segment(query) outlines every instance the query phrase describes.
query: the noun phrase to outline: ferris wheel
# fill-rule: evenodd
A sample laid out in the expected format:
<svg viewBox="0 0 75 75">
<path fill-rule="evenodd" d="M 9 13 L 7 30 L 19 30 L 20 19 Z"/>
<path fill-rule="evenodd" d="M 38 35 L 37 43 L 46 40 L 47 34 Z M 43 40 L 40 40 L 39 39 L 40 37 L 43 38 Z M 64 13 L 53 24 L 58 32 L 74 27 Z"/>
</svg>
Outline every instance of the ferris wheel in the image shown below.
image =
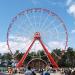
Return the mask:
<svg viewBox="0 0 75 75">
<path fill-rule="evenodd" d="M 68 35 L 65 23 L 63 21 L 58 15 L 51 11 L 47 9 L 41 8 L 30 8 L 32 9 L 28 9 L 21 12 L 14 17 L 9 25 L 7 33 L 7 44 L 8 48 L 12 54 L 17 50 L 19 50 L 21 52 L 25 52 L 29 47 L 32 42 L 33 41 L 34 41 L 33 39 L 39 35 L 39 36 L 42 40 L 43 42 L 47 47 L 50 53 L 53 49 L 60 48 L 62 50 L 66 50 L 66 49 L 68 45 Z M 39 41 L 37 40 L 34 45 L 32 49 L 33 50 L 34 48 L 36 43 L 38 43 L 39 45 L 36 49 L 38 49 L 33 51 L 35 51 L 43 49 L 42 46 L 41 48 Z M 54 54 L 57 56 L 57 55 L 55 52 Z"/>
</svg>

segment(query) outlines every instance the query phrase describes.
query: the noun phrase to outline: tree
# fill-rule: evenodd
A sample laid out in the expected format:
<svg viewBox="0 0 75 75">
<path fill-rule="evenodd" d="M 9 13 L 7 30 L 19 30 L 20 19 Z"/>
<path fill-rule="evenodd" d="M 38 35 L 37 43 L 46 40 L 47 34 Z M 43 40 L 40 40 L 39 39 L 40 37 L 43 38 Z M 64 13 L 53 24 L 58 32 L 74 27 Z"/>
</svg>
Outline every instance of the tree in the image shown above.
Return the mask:
<svg viewBox="0 0 75 75">
<path fill-rule="evenodd" d="M 9 53 L 4 53 L 1 58 L 3 62 L 4 61 L 7 60 L 7 61 L 11 61 L 12 59 L 12 55 Z"/>
<path fill-rule="evenodd" d="M 56 62 L 58 63 L 60 56 L 61 58 L 61 52 L 62 54 L 61 49 L 57 49 L 57 48 L 53 50 L 51 54 Z"/>
<path fill-rule="evenodd" d="M 24 53 L 20 53 L 18 54 L 17 54 L 15 58 L 16 58 L 16 61 L 17 59 L 19 62 L 22 57 Z"/>
<path fill-rule="evenodd" d="M 70 47 L 67 49 L 67 53 L 66 51 L 59 62 L 58 61 L 59 66 L 64 67 L 75 67 L 75 50 L 74 52 L 73 48 Z"/>
</svg>

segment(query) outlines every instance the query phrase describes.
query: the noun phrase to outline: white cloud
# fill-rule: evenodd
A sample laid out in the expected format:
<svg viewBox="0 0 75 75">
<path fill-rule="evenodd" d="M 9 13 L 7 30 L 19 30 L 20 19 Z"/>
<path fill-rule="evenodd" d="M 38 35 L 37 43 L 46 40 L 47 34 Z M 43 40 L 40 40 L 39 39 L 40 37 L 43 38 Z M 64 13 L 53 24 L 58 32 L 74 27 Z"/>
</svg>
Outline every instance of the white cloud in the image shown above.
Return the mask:
<svg viewBox="0 0 75 75">
<path fill-rule="evenodd" d="M 67 8 L 68 6 L 67 12 L 74 17 L 75 17 L 75 1 L 71 0 L 67 0 L 67 4 L 66 2 Z"/>
<path fill-rule="evenodd" d="M 15 50 L 18 50 L 19 48 L 20 52 L 25 52 L 27 50 L 31 43 L 30 42 L 26 44 L 24 43 L 20 43 L 11 41 L 10 44 L 11 49 L 14 54 Z M 46 49 L 47 47 L 50 51 L 50 53 L 52 49 L 59 48 L 63 49 L 64 47 L 64 43 L 57 41 L 52 41 L 48 43 L 49 49 L 46 45 Z M 43 50 L 43 48 L 39 42 L 40 41 L 35 41 L 35 42 L 32 47 L 30 51 L 30 52 L 34 51 L 37 52 L 39 50 Z M 7 47 L 6 42 L 0 42 L 0 53 L 5 53 L 10 52 Z M 21 50 L 20 51 L 20 49 L 21 49 Z"/>
<path fill-rule="evenodd" d="M 10 36 L 9 39 L 9 45 L 12 51 L 15 52 L 17 50 L 19 50 L 21 52 L 25 52 L 31 43 L 31 40 L 30 39 L 23 36 Z"/>
<path fill-rule="evenodd" d="M 25 52 L 28 48 L 32 42 L 31 40 L 25 37 L 22 37 L 18 36 L 20 37 L 14 36 L 10 36 L 10 38 L 9 42 L 10 48 L 13 53 L 17 50 L 19 50 L 21 52 Z M 30 52 L 34 51 L 37 52 L 38 50 L 42 50 L 43 49 L 40 43 L 38 42 L 40 41 L 35 41 L 35 42 L 32 47 L 30 51 Z M 6 46 L 6 42 L 0 42 L 0 53 L 5 53 L 10 52 L 8 49 L 7 44 Z"/>
<path fill-rule="evenodd" d="M 52 41 L 48 43 L 49 47 L 52 49 L 59 48 L 64 49 L 64 43 L 59 41 Z"/>
<path fill-rule="evenodd" d="M 8 48 L 7 47 L 6 42 L 0 42 L 0 53 L 5 53 L 9 52 Z"/>
<path fill-rule="evenodd" d="M 10 42 L 9 40 L 10 47 L 13 53 L 17 50 L 20 50 L 20 52 L 25 52 L 28 48 L 32 42 L 31 40 L 25 37 L 24 37 L 10 36 Z M 52 41 L 48 43 L 49 49 L 50 50 L 57 48 L 59 48 L 63 49 L 64 47 L 64 43 L 59 41 Z M 43 50 L 43 49 L 40 43 L 38 42 L 40 41 L 35 41 L 35 42 L 32 47 L 30 51 L 30 52 L 33 51 L 37 52 L 39 50 Z M 0 42 L 0 52 L 3 53 L 9 52 L 9 51 L 7 47 L 6 42 Z M 48 47 L 47 46 L 47 48 L 48 48 Z"/>
<path fill-rule="evenodd" d="M 10 48 L 13 53 L 17 50 L 23 51 L 22 50 L 22 48 L 24 53 L 25 51 L 28 47 L 29 46 L 31 41 L 29 39 L 22 36 L 23 37 L 17 36 L 11 36 L 9 37 L 10 41 L 9 39 L 9 44 Z M 7 43 L 5 42 L 1 42 L 0 40 L 0 53 L 5 53 L 10 52 L 8 49 Z M 29 41 L 28 42 L 28 40 L 29 40 Z"/>
<path fill-rule="evenodd" d="M 68 13 L 72 15 L 74 18 L 75 16 L 75 4 L 71 4 L 73 5 L 69 6 L 68 11 Z"/>
<path fill-rule="evenodd" d="M 33 45 L 33 47 L 32 47 L 30 52 L 34 51 L 37 52 L 40 50 L 43 50 L 43 48 L 39 41 L 37 39 Z"/>
<path fill-rule="evenodd" d="M 71 33 L 75 33 L 75 30 L 72 30 Z"/>
<path fill-rule="evenodd" d="M 11 41 L 10 41 L 10 48 L 13 53 L 17 50 L 19 50 L 21 52 L 25 52 L 29 45 L 27 45 L 31 42 L 26 43 L 28 44 L 18 42 L 20 43 L 17 42 Z M 0 53 L 6 53 L 10 52 L 7 46 L 6 42 L 0 42 Z"/>
<path fill-rule="evenodd" d="M 10 38 L 9 36 L 10 41 L 21 42 L 23 43 L 24 42 L 28 40 L 29 40 L 29 38 L 25 38 L 25 36 L 14 36 L 10 35 Z"/>
</svg>

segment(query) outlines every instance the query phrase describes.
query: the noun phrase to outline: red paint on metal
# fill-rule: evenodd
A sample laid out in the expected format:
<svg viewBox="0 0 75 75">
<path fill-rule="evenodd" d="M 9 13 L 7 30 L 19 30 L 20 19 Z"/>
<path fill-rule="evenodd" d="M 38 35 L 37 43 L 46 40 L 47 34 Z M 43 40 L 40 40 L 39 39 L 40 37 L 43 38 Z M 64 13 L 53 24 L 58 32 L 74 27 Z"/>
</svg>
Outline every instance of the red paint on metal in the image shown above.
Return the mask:
<svg viewBox="0 0 75 75">
<path fill-rule="evenodd" d="M 57 63 L 56 63 L 51 55 L 48 51 L 48 50 L 43 43 L 41 39 L 39 39 L 40 42 L 46 53 L 49 59 L 49 60 L 52 64 L 54 68 L 58 68 L 58 67 Z"/>
<path fill-rule="evenodd" d="M 26 52 L 26 54 L 25 52 L 23 56 L 16 66 L 17 68 L 22 66 L 22 65 L 28 54 L 31 48 L 35 41 L 35 38 L 32 43 Z"/>
<path fill-rule="evenodd" d="M 22 66 L 22 65 L 28 54 L 35 41 L 38 40 L 41 44 L 47 55 L 49 59 L 49 60 L 52 64 L 54 68 L 58 68 L 58 67 L 57 63 L 56 63 L 51 55 L 48 51 L 48 50 L 43 43 L 41 39 L 40 34 L 39 32 L 36 32 L 34 38 L 33 42 L 32 43 L 26 52 L 23 56 L 22 58 L 16 66 L 17 68 Z"/>
</svg>

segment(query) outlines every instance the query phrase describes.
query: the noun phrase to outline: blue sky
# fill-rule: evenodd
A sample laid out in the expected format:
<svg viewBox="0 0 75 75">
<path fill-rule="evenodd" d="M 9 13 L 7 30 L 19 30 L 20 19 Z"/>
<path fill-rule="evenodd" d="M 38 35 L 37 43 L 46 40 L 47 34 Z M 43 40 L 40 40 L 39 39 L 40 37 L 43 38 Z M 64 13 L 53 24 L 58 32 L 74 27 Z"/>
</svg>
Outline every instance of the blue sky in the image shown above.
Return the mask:
<svg viewBox="0 0 75 75">
<path fill-rule="evenodd" d="M 75 48 L 75 0 L 0 0 L 0 50 L 4 49 L 2 50 L 4 50 L 3 53 L 7 48 L 5 44 L 6 44 L 6 36 L 7 30 L 9 26 L 9 24 L 14 16 L 15 16 L 20 12 L 26 9 L 31 8 L 46 8 L 54 12 L 60 16 L 64 21 L 66 25 L 68 32 L 68 37 L 69 35 L 68 39 L 69 37 L 68 46 Z"/>
</svg>

